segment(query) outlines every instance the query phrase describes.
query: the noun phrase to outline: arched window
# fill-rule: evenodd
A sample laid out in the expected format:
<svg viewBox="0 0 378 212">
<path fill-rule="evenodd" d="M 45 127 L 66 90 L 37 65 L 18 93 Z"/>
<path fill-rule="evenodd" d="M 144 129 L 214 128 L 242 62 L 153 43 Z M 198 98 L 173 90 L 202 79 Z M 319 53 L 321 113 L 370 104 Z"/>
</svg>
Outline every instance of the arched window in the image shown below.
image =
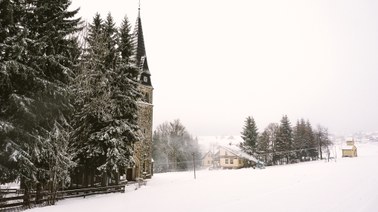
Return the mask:
<svg viewBox="0 0 378 212">
<path fill-rule="evenodd" d="M 144 98 L 145 102 L 149 103 L 150 101 L 149 94 L 147 93 L 145 93 L 145 100 Z"/>
</svg>

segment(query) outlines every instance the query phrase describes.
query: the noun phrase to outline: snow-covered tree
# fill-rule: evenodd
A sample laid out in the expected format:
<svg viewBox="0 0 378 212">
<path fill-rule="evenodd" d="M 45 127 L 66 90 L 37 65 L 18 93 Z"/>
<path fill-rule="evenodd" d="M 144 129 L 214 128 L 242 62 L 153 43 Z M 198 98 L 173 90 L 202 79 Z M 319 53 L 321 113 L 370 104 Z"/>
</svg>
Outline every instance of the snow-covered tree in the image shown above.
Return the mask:
<svg viewBox="0 0 378 212">
<path fill-rule="evenodd" d="M 153 140 L 153 157 L 155 161 L 155 167 L 156 171 L 161 172 L 172 170 L 184 170 L 192 167 L 192 154 L 194 153 L 196 160 L 200 159 L 201 156 L 200 153 L 197 139 L 194 139 L 186 130 L 183 124 L 179 120 L 175 120 L 172 122 L 166 122 L 159 125 L 154 133 Z"/>
<path fill-rule="evenodd" d="M 275 155 L 275 146 L 276 138 L 279 127 L 279 125 L 275 123 L 270 123 L 264 130 L 262 134 L 259 137 L 257 146 L 257 150 L 259 154 L 266 164 L 271 165 L 275 164 L 277 158 Z"/>
<path fill-rule="evenodd" d="M 296 126 L 294 127 L 293 134 L 293 149 L 295 150 L 296 156 L 297 159 L 302 161 L 305 160 L 316 159 L 318 156 L 318 149 L 314 136 L 313 130 L 309 121 L 305 122 L 305 119 L 300 119 L 302 120 L 298 120 Z"/>
<path fill-rule="evenodd" d="M 24 1 L 18 0 L 2 2 L 6 6 L 1 8 L 1 14 L 6 16 L 3 20 L 0 36 L 6 36 L 1 41 L 0 60 L 1 64 L 0 71 L 0 112 L 1 122 L 9 126 L 0 132 L 2 138 L 0 146 L 2 155 L 7 154 L 15 166 L 11 167 L 20 178 L 27 194 L 29 188 L 45 186 L 54 187 L 59 179 L 54 177 L 56 168 L 66 170 L 71 164 L 50 164 L 50 160 L 58 160 L 70 161 L 69 156 L 65 154 L 67 143 L 66 136 L 60 136 L 69 130 L 68 120 L 72 109 L 70 102 L 70 91 L 68 86 L 73 75 L 77 57 L 77 41 L 71 36 L 80 29 L 78 25 L 81 20 L 73 18 L 79 10 L 67 11 L 71 1 L 66 0 Z M 56 154 L 55 149 L 60 149 L 60 154 Z M 57 168 L 52 165 L 62 165 Z M 64 172 L 58 172 L 63 177 Z"/>
<path fill-rule="evenodd" d="M 74 129 L 71 138 L 71 150 L 78 165 L 77 170 L 85 175 L 83 185 L 86 186 L 94 183 L 94 176 L 101 176 L 103 185 L 107 185 L 109 177 L 117 184 L 119 175 L 124 173 L 127 167 L 131 167 L 134 163 L 132 156 L 133 154 L 133 144 L 141 139 L 141 135 L 137 121 L 137 100 L 141 97 L 137 84 L 128 73 L 133 72 L 137 72 L 134 65 L 130 63 L 126 63 L 118 57 L 120 54 L 117 48 L 117 42 L 116 31 L 110 13 L 105 24 L 98 13 L 96 14 L 92 22 L 89 26 L 87 38 L 87 47 L 81 68 L 81 71 L 75 80 L 74 88 L 76 96 L 76 110 L 73 123 Z"/>
<path fill-rule="evenodd" d="M 330 153 L 329 146 L 332 145 L 332 141 L 329 139 L 328 130 L 328 129 L 320 125 L 319 125 L 315 131 L 314 132 L 314 138 L 315 142 L 318 146 L 319 150 L 320 159 L 323 159 L 323 152 L 325 152 L 327 156 L 328 160 Z"/>
<path fill-rule="evenodd" d="M 308 156 L 313 160 L 318 158 L 318 146 L 315 139 L 312 127 L 310 122 L 308 121 L 307 120 L 305 127 L 305 139 L 307 143 L 306 145 L 307 151 Z"/>
<path fill-rule="evenodd" d="M 118 38 L 118 31 L 116 27 L 112 16 L 109 12 L 103 25 L 103 33 L 105 41 L 107 53 L 105 59 L 105 64 L 104 64 L 108 69 L 112 69 L 115 70 L 116 68 L 119 57 L 117 50 Z"/>
<path fill-rule="evenodd" d="M 308 141 L 306 141 L 306 124 L 304 120 L 305 119 L 302 119 L 297 121 L 296 125 L 293 130 L 293 149 L 295 150 L 296 158 L 302 161 L 303 160 L 307 157 L 307 152 L 306 152 Z"/>
<path fill-rule="evenodd" d="M 128 64 L 129 64 L 131 58 L 134 53 L 133 44 L 134 46 L 134 39 L 132 35 L 130 22 L 129 21 L 127 16 L 125 16 L 123 20 L 119 29 L 119 39 L 118 48 L 121 55 L 122 60 L 124 60 L 123 63 Z"/>
<path fill-rule="evenodd" d="M 276 157 L 277 155 L 278 159 L 282 159 L 284 158 L 286 159 L 286 163 L 288 163 L 293 156 L 293 153 L 290 151 L 294 149 L 293 148 L 292 139 L 293 139 L 292 134 L 292 130 L 290 122 L 287 116 L 285 115 L 284 115 L 281 120 L 277 133 L 276 138 L 275 145 Z"/>
<path fill-rule="evenodd" d="M 243 131 L 240 133 L 242 134 L 241 136 L 243 140 L 240 144 L 241 149 L 245 152 L 251 155 L 254 154 L 255 154 L 258 137 L 258 130 L 255 122 L 253 117 L 250 116 L 246 118 L 244 128 L 243 126 Z"/>
</svg>

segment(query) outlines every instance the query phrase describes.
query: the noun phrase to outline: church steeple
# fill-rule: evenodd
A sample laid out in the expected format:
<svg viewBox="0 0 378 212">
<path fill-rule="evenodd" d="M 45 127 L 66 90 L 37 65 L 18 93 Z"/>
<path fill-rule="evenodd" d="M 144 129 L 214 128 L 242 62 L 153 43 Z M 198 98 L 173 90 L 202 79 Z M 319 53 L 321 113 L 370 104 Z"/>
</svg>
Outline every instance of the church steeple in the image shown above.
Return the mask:
<svg viewBox="0 0 378 212">
<path fill-rule="evenodd" d="M 138 178 L 150 178 L 153 174 L 152 146 L 153 128 L 153 89 L 150 78 L 151 75 L 148 66 L 145 47 L 140 12 L 140 5 L 138 11 L 138 15 L 134 31 L 134 54 L 133 59 L 136 63 L 139 73 L 138 79 L 139 81 L 138 86 L 141 97 L 138 101 L 138 125 L 143 136 L 141 136 L 141 140 L 135 142 L 134 153 L 135 164 L 132 169 L 128 169 L 127 180 L 135 180 Z"/>
<path fill-rule="evenodd" d="M 134 47 L 135 51 L 135 60 L 140 72 L 140 79 L 139 79 L 142 84 L 145 85 L 152 86 L 150 76 L 151 76 L 148 65 L 144 41 L 141 18 L 140 13 L 140 1 L 139 3 L 138 12 L 138 16 L 136 22 L 134 31 L 135 45 Z"/>
</svg>

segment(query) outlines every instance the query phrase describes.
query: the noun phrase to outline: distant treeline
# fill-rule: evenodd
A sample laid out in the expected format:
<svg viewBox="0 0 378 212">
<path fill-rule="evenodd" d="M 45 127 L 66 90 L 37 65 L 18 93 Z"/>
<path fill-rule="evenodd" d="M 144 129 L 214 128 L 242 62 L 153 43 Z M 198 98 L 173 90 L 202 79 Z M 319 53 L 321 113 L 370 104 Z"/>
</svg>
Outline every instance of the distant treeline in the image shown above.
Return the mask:
<svg viewBox="0 0 378 212">
<path fill-rule="evenodd" d="M 243 142 L 240 143 L 240 146 L 243 151 L 253 156 L 262 161 L 267 165 L 274 165 L 292 163 L 313 160 L 322 159 L 324 154 L 329 157 L 329 147 L 332 143 L 329 139 L 327 129 L 321 126 L 319 126 L 314 130 L 310 122 L 303 119 L 298 120 L 293 128 L 288 118 L 285 114 L 282 118 L 279 124 L 275 123 L 270 124 L 259 134 L 254 118 L 250 116 L 246 118 L 242 133 Z"/>
</svg>

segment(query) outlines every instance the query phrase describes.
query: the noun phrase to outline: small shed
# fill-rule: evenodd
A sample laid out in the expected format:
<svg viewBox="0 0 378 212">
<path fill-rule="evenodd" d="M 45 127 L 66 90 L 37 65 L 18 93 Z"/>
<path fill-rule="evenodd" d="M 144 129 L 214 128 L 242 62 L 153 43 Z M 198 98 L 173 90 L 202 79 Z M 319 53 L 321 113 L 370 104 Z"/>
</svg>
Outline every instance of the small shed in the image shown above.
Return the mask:
<svg viewBox="0 0 378 212">
<path fill-rule="evenodd" d="M 342 157 L 357 157 L 357 149 L 355 145 L 348 145 L 342 148 Z"/>
</svg>

